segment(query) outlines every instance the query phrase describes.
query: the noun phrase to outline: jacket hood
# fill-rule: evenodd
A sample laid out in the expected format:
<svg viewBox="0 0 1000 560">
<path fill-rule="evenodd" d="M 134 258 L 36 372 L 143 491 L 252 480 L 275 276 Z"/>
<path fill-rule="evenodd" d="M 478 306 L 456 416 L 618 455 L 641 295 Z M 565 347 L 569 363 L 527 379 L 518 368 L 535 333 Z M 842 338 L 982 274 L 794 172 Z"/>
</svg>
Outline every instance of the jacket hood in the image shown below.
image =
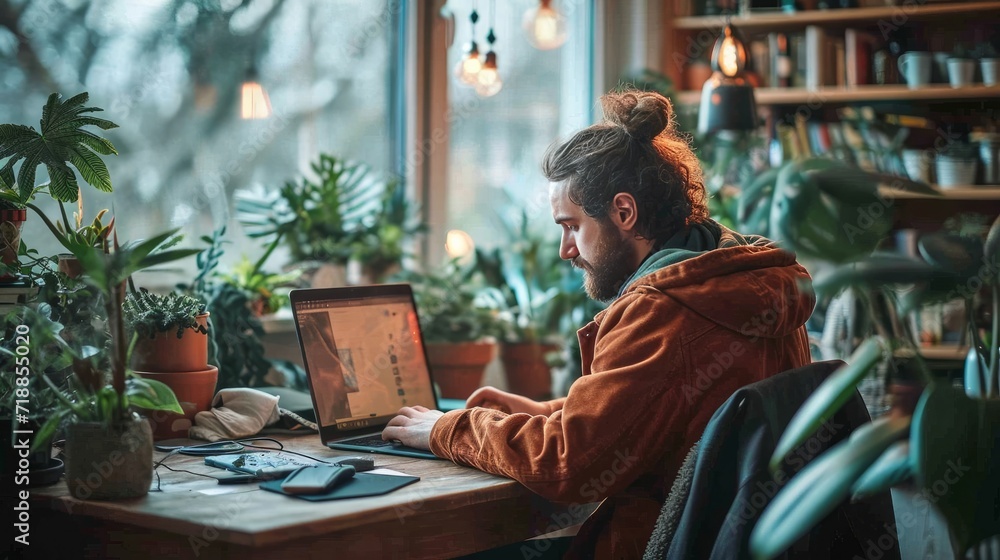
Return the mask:
<svg viewBox="0 0 1000 560">
<path fill-rule="evenodd" d="M 716 324 L 745 335 L 771 338 L 787 336 L 806 323 L 816 303 L 809 274 L 796 260 L 794 253 L 782 249 L 770 240 L 756 236 L 743 236 L 718 225 L 721 231 L 718 248 L 677 258 L 676 254 L 653 254 L 639 269 L 622 295 L 638 290 L 660 292 Z"/>
</svg>

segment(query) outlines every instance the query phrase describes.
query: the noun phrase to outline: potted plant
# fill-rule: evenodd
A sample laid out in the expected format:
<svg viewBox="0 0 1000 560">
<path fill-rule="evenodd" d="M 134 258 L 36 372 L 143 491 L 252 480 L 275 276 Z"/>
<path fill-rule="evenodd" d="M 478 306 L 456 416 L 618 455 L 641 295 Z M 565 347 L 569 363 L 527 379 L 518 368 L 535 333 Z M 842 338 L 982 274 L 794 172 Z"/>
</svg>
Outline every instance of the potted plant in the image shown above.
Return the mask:
<svg viewBox="0 0 1000 560">
<path fill-rule="evenodd" d="M 196 256 L 198 272 L 190 284 L 179 285 L 177 289 L 206 303 L 206 309 L 212 317 L 208 343 L 209 363 L 219 368 L 219 376 L 216 389 L 235 387 L 254 387 L 279 384 L 307 390 L 308 384 L 301 366 L 286 360 L 274 360 L 266 358 L 261 338 L 265 332 L 259 316 L 253 310 L 252 295 L 247 290 L 224 280 L 224 275 L 217 270 L 224 252 L 223 247 L 226 230 L 224 226 L 201 239 L 209 245 Z M 283 381 L 270 377 L 272 370 L 283 376 Z"/>
<path fill-rule="evenodd" d="M 100 155 L 118 154 L 111 142 L 83 128 L 91 125 L 106 130 L 118 127 L 114 122 L 87 115 L 103 109 L 85 106 L 90 96 L 84 92 L 64 101 L 58 93 L 51 94 L 43 108 L 39 131 L 24 125 L 0 124 L 0 161 L 7 160 L 0 170 L 0 261 L 7 269 L 17 267 L 20 232 L 26 217 L 26 209 L 37 193 L 45 191 L 59 202 L 64 224 L 69 222 L 61 203 L 77 200 L 79 192 L 77 177 L 72 168 L 76 168 L 83 180 L 101 191 L 112 192 L 112 186 L 109 173 Z M 34 184 L 38 165 L 44 165 L 50 178 L 48 183 L 40 185 Z M 0 282 L 13 280 L 14 276 L 4 272 Z M 14 169 L 21 162 L 16 175 Z"/>
<path fill-rule="evenodd" d="M 461 266 L 457 260 L 451 260 L 437 270 L 421 273 L 409 271 L 401 274 L 399 279 L 412 283 L 429 364 L 442 398 L 465 399 L 481 385 L 486 367 L 497 357 L 497 340 L 504 327 L 496 309 L 488 306 L 486 301 L 480 298 L 481 280 L 475 267 Z"/>
<path fill-rule="evenodd" d="M 935 169 L 938 185 L 944 188 L 967 185 L 972 185 L 976 183 L 977 156 L 975 146 L 962 141 L 955 141 L 947 146 L 945 150 L 937 156 Z"/>
<path fill-rule="evenodd" d="M 110 251 L 110 246 L 114 225 L 114 217 L 105 225 L 102 220 L 108 209 L 103 209 L 97 213 L 94 220 L 89 224 L 83 225 L 83 209 L 82 194 L 78 200 L 78 212 L 74 212 L 75 232 L 81 240 L 106 253 Z M 59 271 L 71 278 L 78 278 L 83 272 L 78 259 L 70 253 L 57 254 Z M 56 227 L 63 233 L 67 232 L 62 222 L 56 221 Z"/>
<path fill-rule="evenodd" d="M 357 261 L 361 269 L 360 283 L 379 283 L 399 269 L 406 254 L 404 244 L 411 237 L 427 230 L 426 226 L 415 217 L 415 209 L 407 197 L 405 185 L 400 181 L 394 179 L 385 183 L 383 191 L 378 204 L 369 216 L 362 219 L 356 233 L 356 239 L 352 244 L 351 261 Z"/>
<path fill-rule="evenodd" d="M 66 428 L 67 483 L 72 496 L 82 499 L 111 499 L 143 496 L 147 493 L 152 479 L 152 432 L 147 421 L 132 410 L 133 406 L 148 410 L 182 411 L 170 389 L 160 382 L 129 375 L 127 369 L 127 353 L 129 342 L 126 337 L 123 316 L 124 283 L 134 272 L 196 254 L 197 250 L 169 248 L 176 240 L 176 230 L 157 235 L 145 241 L 128 243 L 106 254 L 74 232 L 61 232 L 42 212 L 39 216 L 61 244 L 80 261 L 84 274 L 81 278 L 96 290 L 103 308 L 108 344 L 102 347 L 75 347 L 67 343 L 63 347 L 73 361 L 73 374 L 69 380 L 70 388 L 64 392 L 52 384 L 59 402 L 56 411 L 36 436 L 36 442 L 53 433 L 63 420 L 73 420 Z"/>
<path fill-rule="evenodd" d="M 251 261 L 244 255 L 238 263 L 231 267 L 230 272 L 218 274 L 219 280 L 245 292 L 249 299 L 250 308 L 257 317 L 274 313 L 289 303 L 287 289 L 281 289 L 291 285 L 301 276 L 301 271 L 297 269 L 284 273 L 270 273 L 263 270 L 264 264 L 277 246 L 280 239 L 276 238 L 267 246 L 263 255 L 255 261 Z"/>
<path fill-rule="evenodd" d="M 384 273 L 402 257 L 401 245 L 403 238 L 423 227 L 411 224 L 410 212 L 402 185 L 397 182 L 385 182 L 377 179 L 366 164 L 347 161 L 322 153 L 311 166 L 316 179 L 302 178 L 299 182 L 289 181 L 277 192 L 242 190 L 235 194 L 237 217 L 251 238 L 276 236 L 285 244 L 294 263 L 302 265 L 313 287 L 328 287 L 347 283 L 346 266 L 353 257 L 364 259 L 375 273 Z M 331 264 L 338 270 L 327 270 Z"/>
<path fill-rule="evenodd" d="M 873 315 L 871 326 L 877 334 L 862 342 L 844 367 L 830 377 L 801 408 L 781 436 L 771 460 L 771 470 L 777 474 L 787 455 L 814 434 L 817 428 L 845 403 L 859 381 L 880 363 L 889 370 L 888 384 L 893 398 L 890 411 L 811 462 L 790 480 L 779 479 L 777 496 L 766 506 L 750 537 L 750 549 L 757 559 L 779 555 L 846 498 L 860 499 L 893 486 L 935 498 L 931 502 L 946 519 L 957 557 L 963 557 L 967 549 L 1000 529 L 1000 484 L 995 475 L 1000 445 L 1000 398 L 987 390 L 983 399 L 972 399 L 931 374 L 905 321 L 886 322 L 877 318 L 877 301 L 862 298 Z M 781 171 L 773 193 L 770 233 L 802 257 L 830 265 L 814 275 L 814 288 L 823 299 L 850 287 L 861 295 L 880 291 L 904 317 L 927 303 L 962 297 L 969 301 L 982 284 L 998 294 L 997 265 L 1000 261 L 1000 220 L 994 223 L 985 242 L 949 235 L 927 235 L 920 240 L 920 257 L 877 251 L 892 222 L 891 206 L 879 198 L 877 176 L 806 161 Z M 995 341 L 988 351 L 976 332 L 973 337 L 982 360 L 974 360 L 975 376 L 981 376 L 983 386 L 993 387 L 999 362 Z M 941 487 L 948 461 L 970 467 Z M 1000 300 L 995 300 L 991 341 L 1000 334 Z"/>
<path fill-rule="evenodd" d="M 976 51 L 976 57 L 979 59 L 983 85 L 992 86 L 997 85 L 1000 74 L 1000 56 L 998 56 L 997 51 L 993 44 L 989 42 L 983 42 L 978 45 Z"/>
<path fill-rule="evenodd" d="M 218 368 L 208 364 L 209 317 L 205 303 L 193 297 L 178 293 L 158 295 L 143 289 L 128 294 L 122 306 L 127 328 L 133 335 L 132 366 L 136 374 L 146 379 L 154 379 L 167 385 L 174 392 L 184 414 L 153 413 L 155 439 L 186 437 L 196 413 L 210 409 L 218 378 Z"/>
<path fill-rule="evenodd" d="M 969 86 L 973 82 L 975 71 L 975 62 L 968 50 L 963 44 L 957 43 L 951 55 L 947 61 L 950 87 L 957 88 Z"/>
</svg>

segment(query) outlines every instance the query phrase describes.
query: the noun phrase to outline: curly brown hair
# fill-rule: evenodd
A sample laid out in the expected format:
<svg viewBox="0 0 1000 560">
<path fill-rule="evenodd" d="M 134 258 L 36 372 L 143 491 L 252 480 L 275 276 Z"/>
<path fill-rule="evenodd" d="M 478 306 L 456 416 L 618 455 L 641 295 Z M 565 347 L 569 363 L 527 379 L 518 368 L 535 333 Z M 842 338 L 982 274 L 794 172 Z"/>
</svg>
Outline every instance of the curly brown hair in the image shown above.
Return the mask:
<svg viewBox="0 0 1000 560">
<path fill-rule="evenodd" d="M 676 130 L 672 105 L 668 99 L 658 93 L 631 90 L 606 94 L 600 98 L 605 120 L 580 131 L 567 141 L 550 147 L 544 157 L 542 169 L 548 180 L 555 182 L 569 179 L 569 199 L 583 208 L 586 215 L 606 221 L 614 195 L 624 192 L 635 197 L 638 209 L 636 235 L 661 243 L 683 228 L 708 219 L 706 196 L 700 164 L 685 135 Z"/>
</svg>

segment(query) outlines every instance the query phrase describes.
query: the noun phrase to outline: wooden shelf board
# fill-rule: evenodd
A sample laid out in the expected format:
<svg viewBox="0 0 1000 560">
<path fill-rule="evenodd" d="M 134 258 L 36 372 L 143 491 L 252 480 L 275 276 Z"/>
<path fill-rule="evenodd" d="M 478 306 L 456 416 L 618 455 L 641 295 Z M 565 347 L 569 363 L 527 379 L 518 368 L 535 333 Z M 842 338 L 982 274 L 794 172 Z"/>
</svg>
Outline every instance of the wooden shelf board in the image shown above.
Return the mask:
<svg viewBox="0 0 1000 560">
<path fill-rule="evenodd" d="M 941 193 L 941 198 L 951 200 L 1000 200 L 1000 185 L 973 185 L 949 187 L 942 187 L 935 185 L 933 187 Z M 893 199 L 935 199 L 939 197 L 919 193 L 882 187 L 880 191 L 885 197 Z"/>
<path fill-rule="evenodd" d="M 919 349 L 920 355 L 926 359 L 939 360 L 964 360 L 968 351 L 968 347 L 955 345 L 935 345 L 931 346 L 921 346 Z"/>
<path fill-rule="evenodd" d="M 773 105 L 808 104 L 812 106 L 829 103 L 871 102 L 882 101 L 946 101 L 988 99 L 1000 99 L 1000 86 L 987 86 L 980 84 L 959 88 L 955 88 L 941 84 L 935 84 L 916 89 L 910 89 L 903 85 L 867 85 L 848 88 L 829 86 L 813 90 L 802 88 L 756 88 L 755 98 L 758 105 Z M 677 102 L 683 104 L 696 104 L 700 102 L 700 90 L 678 92 L 674 97 Z"/>
<path fill-rule="evenodd" d="M 900 6 L 823 10 L 813 10 L 790 13 L 780 12 L 733 16 L 730 20 L 733 25 L 740 29 L 771 29 L 781 27 L 803 27 L 807 25 L 830 25 L 860 23 L 874 24 L 880 20 L 886 20 L 892 22 L 893 18 L 924 19 L 944 16 L 980 14 L 985 11 L 1000 11 L 1000 2 L 992 1 L 983 2 L 952 2 L 917 6 L 912 3 Z M 676 18 L 673 22 L 674 28 L 695 30 L 704 29 L 721 29 L 726 23 L 726 16 L 696 16 Z"/>
</svg>

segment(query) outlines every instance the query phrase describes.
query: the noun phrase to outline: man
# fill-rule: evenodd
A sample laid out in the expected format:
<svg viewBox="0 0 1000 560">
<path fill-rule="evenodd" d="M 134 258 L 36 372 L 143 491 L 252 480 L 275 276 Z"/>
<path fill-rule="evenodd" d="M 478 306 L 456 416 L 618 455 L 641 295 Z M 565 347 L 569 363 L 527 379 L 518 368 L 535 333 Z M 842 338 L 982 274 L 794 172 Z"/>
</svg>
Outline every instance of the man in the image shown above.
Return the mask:
<svg viewBox="0 0 1000 560">
<path fill-rule="evenodd" d="M 578 332 L 584 370 L 565 398 L 540 403 L 491 388 L 480 389 L 467 400 L 467 409 L 445 413 L 404 407 L 383 432 L 383 437 L 426 449 L 455 462 L 515 479 L 547 499 L 580 504 L 605 500 L 582 527 L 566 557 L 583 558 L 641 558 L 663 502 L 681 463 L 718 407 L 738 388 L 811 361 L 804 325 L 814 306 L 808 275 L 791 254 L 758 237 L 744 237 L 708 219 L 699 163 L 684 138 L 674 131 L 670 101 L 654 92 L 626 92 L 602 96 L 605 120 L 583 130 L 547 153 L 542 167 L 549 180 L 553 220 L 562 227 L 560 256 L 584 271 L 587 295 L 611 304 Z"/>
</svg>

